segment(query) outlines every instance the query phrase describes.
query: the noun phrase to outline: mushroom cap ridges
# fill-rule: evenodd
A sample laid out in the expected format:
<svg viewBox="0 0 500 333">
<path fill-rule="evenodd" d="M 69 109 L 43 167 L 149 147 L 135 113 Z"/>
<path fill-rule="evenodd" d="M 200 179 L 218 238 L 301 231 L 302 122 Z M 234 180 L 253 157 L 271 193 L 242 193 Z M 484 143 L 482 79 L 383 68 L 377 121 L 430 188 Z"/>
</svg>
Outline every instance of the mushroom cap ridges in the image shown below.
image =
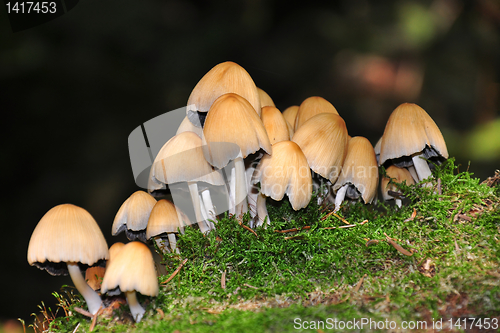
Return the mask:
<svg viewBox="0 0 500 333">
<path fill-rule="evenodd" d="M 91 265 L 95 264 L 99 260 L 108 258 L 108 247 L 105 239 L 98 225 L 89 212 L 82 208 L 71 204 L 61 204 L 50 209 L 41 219 L 34 230 L 29 243 L 27 258 L 30 265 L 47 261 L 55 263 L 64 262 L 79 262 L 83 264 Z"/>
<path fill-rule="evenodd" d="M 306 158 L 298 145 L 291 141 L 282 141 L 273 145 L 273 154 L 263 156 L 255 172 L 253 182 L 256 183 L 260 181 L 261 185 L 261 193 L 276 200 L 281 200 L 286 192 L 293 209 L 296 210 L 306 207 L 311 199 L 312 193 L 312 181 L 310 169 Z"/>
<path fill-rule="evenodd" d="M 331 113 L 322 113 L 314 116 L 304 123 L 293 135 L 292 141 L 298 144 L 306 157 L 311 169 L 323 177 L 329 179 L 333 184 L 337 180 L 346 154 L 347 138 L 347 129 L 344 120 L 338 115 Z"/>
<path fill-rule="evenodd" d="M 208 112 L 211 106 L 217 98 L 226 93 L 234 93 L 240 95 L 248 101 L 258 115 L 260 115 L 261 105 L 258 91 L 252 78 L 244 68 L 234 62 L 228 61 L 214 66 L 210 71 L 205 74 L 192 91 L 188 99 L 187 106 L 187 112 L 191 111 Z"/>
<path fill-rule="evenodd" d="M 208 149 L 204 149 L 205 157 L 209 163 L 218 168 L 224 167 L 241 152 L 244 158 L 249 155 L 261 149 L 268 153 L 272 151 L 271 145 L 264 126 L 259 116 L 251 110 L 252 108 L 248 101 L 239 95 L 230 93 L 222 96 L 215 101 L 209 111 L 204 126 L 204 138 L 206 141 Z"/>
<path fill-rule="evenodd" d="M 215 171 L 207 161 L 204 156 L 202 139 L 198 135 L 193 132 L 187 131 L 178 134 L 171 138 L 160 150 L 154 161 L 150 174 L 150 178 L 160 183 L 169 184 L 188 181 L 197 182 L 201 181 L 215 185 L 224 185 L 224 180 L 219 172 Z"/>
<path fill-rule="evenodd" d="M 146 231 L 146 238 L 149 239 L 163 233 L 177 233 L 180 229 L 182 230 L 184 225 L 190 225 L 191 223 L 186 215 L 177 207 L 171 202 L 165 199 L 161 199 L 155 205 L 151 213 Z M 180 215 L 182 221 L 178 220 Z"/>
<path fill-rule="evenodd" d="M 295 121 L 294 126 L 295 131 L 310 118 L 318 114 L 325 113 L 332 113 L 338 115 L 338 113 L 336 109 L 330 102 L 323 98 L 318 96 L 313 96 L 304 100 L 299 107 L 297 112 Z"/>
<path fill-rule="evenodd" d="M 151 252 L 147 246 L 140 242 L 134 241 L 126 244 L 110 262 L 105 274 L 101 287 L 101 292 L 104 293 L 115 288 L 119 287 L 122 292 L 133 291 L 139 292 L 144 295 L 153 296 L 157 296 L 159 291 L 157 276 L 154 261 Z"/>
<path fill-rule="evenodd" d="M 262 89 L 258 87 L 257 88 L 259 95 L 261 106 L 261 108 L 268 106 L 276 107 L 275 106 L 275 104 L 269 94 Z"/>
<path fill-rule="evenodd" d="M 332 189 L 337 190 L 343 185 L 349 183 L 353 184 L 361 194 L 364 202 L 370 204 L 375 197 L 377 192 L 378 178 L 378 165 L 376 159 L 375 152 L 372 145 L 366 138 L 358 136 L 352 138 L 348 141 L 347 154 L 343 164 L 340 176 Z"/>
<path fill-rule="evenodd" d="M 281 141 L 290 140 L 289 130 L 285 119 L 280 111 L 276 107 L 270 106 L 266 106 L 262 108 L 261 118 L 264 126 L 268 135 L 271 145 Z"/>
<path fill-rule="evenodd" d="M 112 227 L 112 235 L 114 236 L 121 232 L 125 225 L 127 230 L 140 231 L 146 229 L 149 216 L 153 207 L 156 203 L 156 199 L 146 192 L 140 190 L 135 192 L 123 202 L 116 215 Z"/>
<path fill-rule="evenodd" d="M 445 141 L 438 127 L 430 116 L 418 105 L 411 103 L 403 103 L 396 108 L 391 114 L 386 125 L 380 144 L 380 152 L 379 165 L 384 164 L 387 160 L 399 158 L 405 156 L 411 156 L 424 150 L 426 146 L 434 148 L 442 157 L 448 158 L 448 153 Z"/>
</svg>

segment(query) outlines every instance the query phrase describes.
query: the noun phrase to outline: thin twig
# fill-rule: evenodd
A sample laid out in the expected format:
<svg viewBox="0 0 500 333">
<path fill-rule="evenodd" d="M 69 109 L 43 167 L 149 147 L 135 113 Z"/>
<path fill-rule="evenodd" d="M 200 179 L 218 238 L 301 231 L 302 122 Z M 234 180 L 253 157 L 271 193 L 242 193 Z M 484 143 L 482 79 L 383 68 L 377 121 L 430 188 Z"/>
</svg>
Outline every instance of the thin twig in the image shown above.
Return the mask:
<svg viewBox="0 0 500 333">
<path fill-rule="evenodd" d="M 95 327 L 95 326 L 97 322 L 97 317 L 103 312 L 104 308 L 102 307 L 99 308 L 99 309 L 93 317 L 92 320 L 91 326 L 89 328 L 89 332 L 92 332 Z"/>
<path fill-rule="evenodd" d="M 221 280 L 221 288 L 224 289 L 226 288 L 226 270 L 222 273 Z"/>
<path fill-rule="evenodd" d="M 242 285 L 244 285 L 244 286 L 254 289 L 260 289 L 257 287 L 253 286 L 246 283 Z"/>
<path fill-rule="evenodd" d="M 402 247 L 397 243 L 390 238 L 390 237 L 386 235 L 386 241 L 392 245 L 396 250 L 403 254 L 407 256 L 412 256 L 413 254 Z"/>
<path fill-rule="evenodd" d="M 79 327 L 80 326 L 80 322 L 79 321 L 72 333 L 75 333 Z"/>
<path fill-rule="evenodd" d="M 322 229 L 327 230 L 341 228 L 348 228 L 355 227 L 358 225 L 352 224 L 348 224 L 350 225 L 346 225 L 337 227 L 325 227 L 320 229 Z"/>
<path fill-rule="evenodd" d="M 93 315 L 89 312 L 85 310 L 78 307 L 74 307 L 74 310 L 79 313 L 83 315 L 87 316 L 91 318 L 93 318 Z"/>
<path fill-rule="evenodd" d="M 408 222 L 413 220 L 416 217 L 417 213 L 416 209 L 414 208 L 413 207 L 413 212 L 410 218 L 404 220 L 404 222 Z"/>
<path fill-rule="evenodd" d="M 161 283 L 162 284 L 167 284 L 169 282 L 177 275 L 184 265 L 188 260 L 187 257 L 178 267 L 171 275 L 167 280 Z"/>
<path fill-rule="evenodd" d="M 305 226 L 300 228 L 295 228 L 283 230 L 275 230 L 275 232 L 280 233 L 297 232 L 297 231 L 306 230 L 312 228 L 309 226 Z"/>
<path fill-rule="evenodd" d="M 239 222 L 240 227 L 241 226 L 245 229 L 251 232 L 258 238 L 258 236 L 255 231 L 250 228 L 242 223 L 243 222 Z"/>
<path fill-rule="evenodd" d="M 354 292 L 358 292 L 364 280 L 364 279 L 367 275 L 366 273 L 359 281 L 354 289 Z"/>
</svg>

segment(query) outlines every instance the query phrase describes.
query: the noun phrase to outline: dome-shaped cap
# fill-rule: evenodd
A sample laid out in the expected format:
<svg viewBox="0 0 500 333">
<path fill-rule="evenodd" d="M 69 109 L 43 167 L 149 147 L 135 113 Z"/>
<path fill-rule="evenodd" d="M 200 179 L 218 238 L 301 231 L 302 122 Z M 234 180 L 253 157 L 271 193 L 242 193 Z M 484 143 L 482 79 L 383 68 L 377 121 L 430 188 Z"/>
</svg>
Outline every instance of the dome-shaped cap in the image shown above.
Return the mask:
<svg viewBox="0 0 500 333">
<path fill-rule="evenodd" d="M 40 268 L 48 269 L 47 265 L 42 265 L 47 261 L 52 263 L 71 262 L 77 262 L 88 265 L 93 265 L 99 260 L 108 258 L 108 247 L 105 239 L 98 225 L 92 216 L 83 208 L 70 204 L 61 204 L 50 209 L 41 219 L 34 230 L 29 243 L 27 258 L 30 265 L 36 265 Z"/>
<path fill-rule="evenodd" d="M 151 253 L 148 247 L 140 242 L 134 241 L 126 244 L 110 262 L 105 274 L 101 287 L 102 294 L 108 291 L 119 287 L 122 292 L 134 291 L 139 292 L 144 295 L 153 296 L 157 296 L 159 291 L 157 276 L 155 268 L 155 264 Z"/>
</svg>

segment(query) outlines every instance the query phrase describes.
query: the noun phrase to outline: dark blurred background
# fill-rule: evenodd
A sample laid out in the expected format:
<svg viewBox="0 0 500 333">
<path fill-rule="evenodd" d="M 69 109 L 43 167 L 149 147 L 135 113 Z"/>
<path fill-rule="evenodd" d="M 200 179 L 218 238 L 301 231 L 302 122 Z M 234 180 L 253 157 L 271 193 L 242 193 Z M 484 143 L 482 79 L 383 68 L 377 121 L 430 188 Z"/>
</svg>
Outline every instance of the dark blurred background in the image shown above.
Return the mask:
<svg viewBox="0 0 500 333">
<path fill-rule="evenodd" d="M 317 95 L 328 99 L 345 119 L 350 135 L 364 135 L 374 144 L 381 135 L 389 113 L 402 102 L 415 102 L 424 108 L 441 128 L 451 156 L 456 157 L 462 171 L 468 168 L 483 180 L 500 167 L 500 119 L 499 115 L 500 73 L 500 2 L 493 0 L 463 1 L 457 0 L 386 1 L 352 0 L 336 1 L 327 6 L 310 4 L 299 7 L 290 6 L 290 2 L 261 0 L 196 2 L 185 0 L 149 1 L 85 0 L 61 17 L 31 29 L 12 33 L 5 9 L 0 11 L 0 98 L 3 120 L 1 162 L 3 192 L 0 211 L 4 233 L 0 247 L 2 261 L 0 322 L 21 317 L 29 322 L 41 301 L 54 308 L 55 298 L 50 294 L 69 282 L 69 278 L 55 277 L 28 265 L 26 255 L 30 235 L 40 218 L 53 206 L 69 202 L 85 208 L 96 218 L 110 244 L 115 241 L 110 235 L 113 218 L 122 202 L 136 189 L 129 160 L 127 141 L 129 133 L 142 123 L 156 116 L 185 105 L 191 90 L 205 73 L 220 62 L 231 60 L 245 67 L 259 87 L 268 92 L 280 110 L 299 104 L 307 97 Z"/>
</svg>

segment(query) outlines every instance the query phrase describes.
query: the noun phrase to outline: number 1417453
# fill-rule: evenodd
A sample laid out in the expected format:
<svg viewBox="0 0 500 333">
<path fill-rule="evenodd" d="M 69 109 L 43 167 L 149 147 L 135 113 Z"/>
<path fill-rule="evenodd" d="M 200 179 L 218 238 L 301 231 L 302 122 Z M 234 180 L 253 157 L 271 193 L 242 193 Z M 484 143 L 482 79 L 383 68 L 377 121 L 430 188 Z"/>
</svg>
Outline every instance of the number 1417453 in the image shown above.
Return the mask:
<svg viewBox="0 0 500 333">
<path fill-rule="evenodd" d="M 40 14 L 50 13 L 53 14 L 57 12 L 56 2 L 7 2 L 6 5 L 8 14 L 14 13 L 23 14 L 35 13 Z"/>
</svg>

